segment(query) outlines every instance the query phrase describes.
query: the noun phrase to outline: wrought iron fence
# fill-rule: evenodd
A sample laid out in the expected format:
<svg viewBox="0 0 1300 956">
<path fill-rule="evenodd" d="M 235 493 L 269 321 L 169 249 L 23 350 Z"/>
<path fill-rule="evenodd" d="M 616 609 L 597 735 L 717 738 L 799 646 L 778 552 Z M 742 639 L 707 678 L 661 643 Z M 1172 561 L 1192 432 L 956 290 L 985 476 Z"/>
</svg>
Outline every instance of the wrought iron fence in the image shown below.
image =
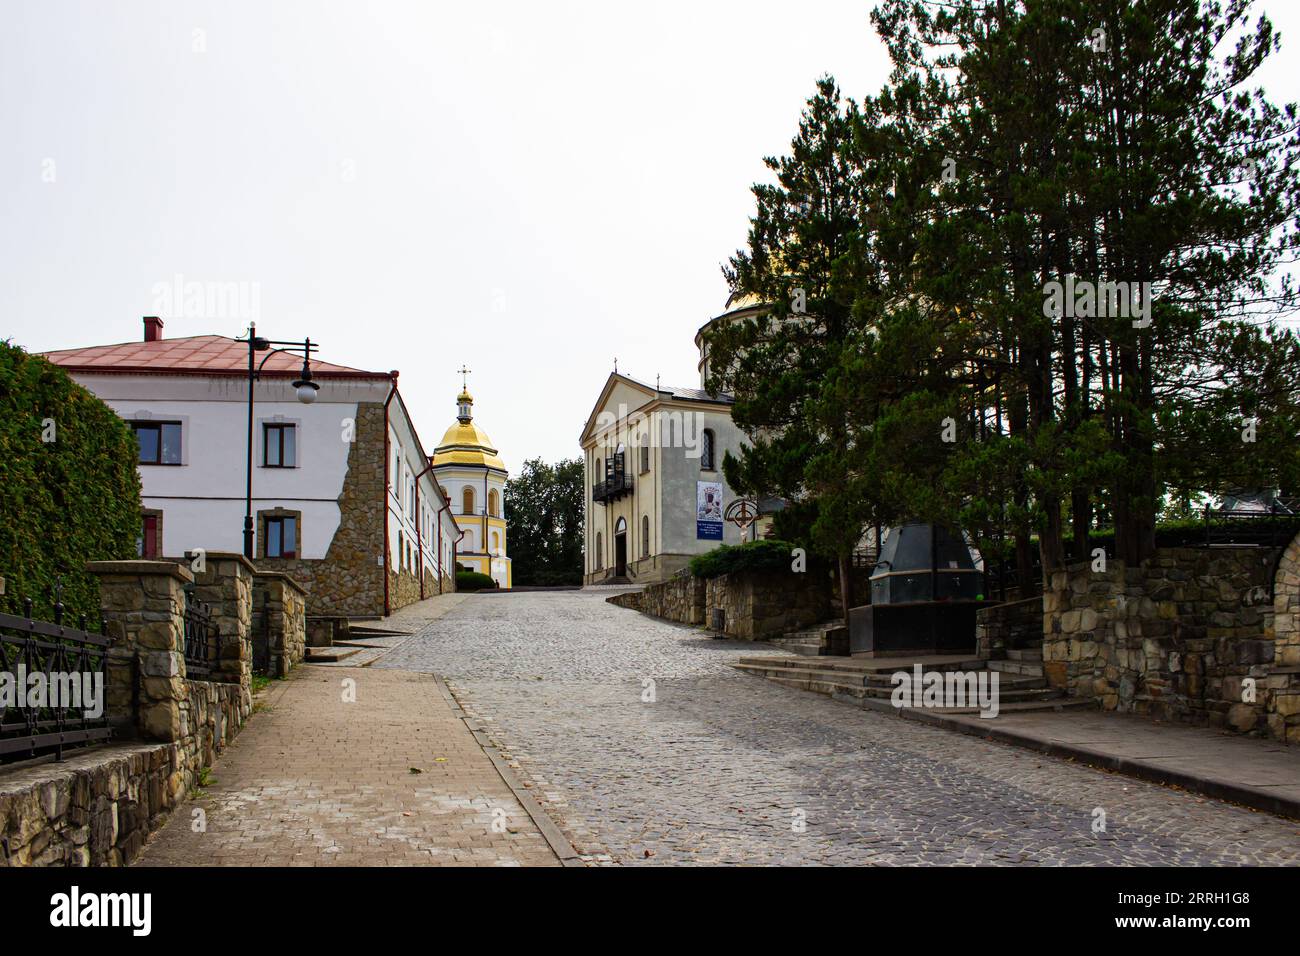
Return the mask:
<svg viewBox="0 0 1300 956">
<path fill-rule="evenodd" d="M 1273 548 L 1285 547 L 1300 531 L 1300 514 L 1293 511 L 1228 511 L 1216 509 L 1206 506 L 1205 511 L 1205 547 L 1254 546 Z"/>
<path fill-rule="evenodd" d="M 271 624 L 269 594 L 265 588 L 254 588 L 252 592 L 253 602 L 251 625 L 252 665 L 255 673 L 271 676 L 277 676 L 271 672 L 271 655 L 270 650 Z"/>
<path fill-rule="evenodd" d="M 83 614 L 75 628 L 63 625 L 63 604 L 56 599 L 52 622 L 33 619 L 31 599 L 22 602 L 22 615 L 0 613 L 0 758 L 19 759 L 52 752 L 61 760 L 65 748 L 105 741 L 110 737 L 107 709 L 107 653 L 112 641 L 102 633 L 90 634 Z"/>
<path fill-rule="evenodd" d="M 210 606 L 194 598 L 192 592 L 186 590 L 186 605 L 183 617 L 184 639 L 184 655 L 188 677 L 208 677 L 213 673 L 219 661 L 219 637 L 217 625 L 213 624 Z"/>
</svg>

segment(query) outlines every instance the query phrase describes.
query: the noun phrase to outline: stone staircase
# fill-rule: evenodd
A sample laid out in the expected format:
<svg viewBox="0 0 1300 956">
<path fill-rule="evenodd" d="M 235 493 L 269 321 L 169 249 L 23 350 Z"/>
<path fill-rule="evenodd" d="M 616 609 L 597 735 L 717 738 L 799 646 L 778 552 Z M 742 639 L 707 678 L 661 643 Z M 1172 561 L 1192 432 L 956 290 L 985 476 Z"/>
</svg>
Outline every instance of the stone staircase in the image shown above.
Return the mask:
<svg viewBox="0 0 1300 956">
<path fill-rule="evenodd" d="M 986 662 L 987 669 L 991 671 L 998 671 L 1004 674 L 1039 678 L 1043 678 L 1042 655 L 1042 649 L 1040 644 L 1038 647 L 1006 650 L 1006 659 L 996 660 L 990 660 Z"/>
<path fill-rule="evenodd" d="M 843 622 L 837 618 L 811 627 L 777 636 L 765 638 L 762 642 L 801 656 L 817 657 L 847 652 L 847 647 L 839 649 L 833 647 L 830 632 L 843 627 Z"/>
<path fill-rule="evenodd" d="M 895 686 L 890 676 L 899 671 L 911 672 L 915 664 L 921 664 L 924 671 L 971 671 L 994 670 L 999 672 L 999 713 L 1088 707 L 1088 702 L 1067 700 L 1062 691 L 1049 688 L 1038 663 L 1039 673 L 1032 672 L 1035 661 L 1010 658 L 1006 661 L 987 662 L 973 656 L 949 655 L 885 658 L 814 657 L 810 656 L 783 656 L 741 657 L 733 666 L 744 673 L 765 678 L 781 685 L 815 692 L 871 709 L 893 709 L 890 699 Z M 944 714 L 978 714 L 978 707 L 926 708 Z M 1020 672 L 1000 665 L 1008 665 L 1028 668 L 1029 672 Z"/>
</svg>

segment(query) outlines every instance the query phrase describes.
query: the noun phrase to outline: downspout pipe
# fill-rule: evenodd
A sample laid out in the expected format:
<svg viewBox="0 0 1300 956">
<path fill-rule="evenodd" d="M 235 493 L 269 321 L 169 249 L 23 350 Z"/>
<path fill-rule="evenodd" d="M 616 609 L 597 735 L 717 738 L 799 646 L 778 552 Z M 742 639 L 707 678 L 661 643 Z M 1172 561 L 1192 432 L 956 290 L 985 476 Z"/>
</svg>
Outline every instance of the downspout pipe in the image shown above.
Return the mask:
<svg viewBox="0 0 1300 956">
<path fill-rule="evenodd" d="M 390 456 L 389 423 L 390 419 L 390 405 L 397 393 L 399 372 L 393 369 L 390 373 L 391 388 L 384 405 L 384 458 L 383 465 L 384 481 L 382 507 L 383 561 L 383 608 L 385 617 L 391 614 L 389 571 L 391 560 L 388 520 L 389 516 L 389 497 L 391 486 L 391 477 L 387 467 Z"/>
<path fill-rule="evenodd" d="M 417 521 L 417 542 L 420 554 L 420 593 L 421 599 L 425 598 L 422 528 L 422 522 L 420 518 L 420 495 L 419 488 L 421 479 L 432 470 L 433 466 L 431 462 L 415 477 L 415 501 Z"/>
<path fill-rule="evenodd" d="M 464 537 L 466 533 L 465 529 L 460 529 L 459 533 L 453 543 L 453 564 L 455 564 L 455 558 L 458 551 L 456 547 Z"/>
<path fill-rule="evenodd" d="M 443 594 L 443 581 L 445 576 L 441 558 L 442 554 L 441 546 L 442 544 L 442 530 L 441 517 L 444 511 L 450 513 L 450 498 L 443 496 L 440 489 L 439 496 L 443 502 L 434 519 L 437 521 L 438 539 L 438 556 L 439 594 Z"/>
</svg>

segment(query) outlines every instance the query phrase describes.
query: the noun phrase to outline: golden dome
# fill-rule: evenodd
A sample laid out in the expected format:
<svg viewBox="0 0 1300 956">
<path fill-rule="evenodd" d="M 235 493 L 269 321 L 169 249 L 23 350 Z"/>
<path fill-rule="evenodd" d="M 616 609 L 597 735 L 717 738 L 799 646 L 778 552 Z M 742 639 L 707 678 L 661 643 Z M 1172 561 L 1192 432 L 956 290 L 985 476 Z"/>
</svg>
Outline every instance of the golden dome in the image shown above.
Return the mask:
<svg viewBox="0 0 1300 956">
<path fill-rule="evenodd" d="M 435 451 L 432 460 L 433 466 L 459 466 L 486 467 L 505 471 L 505 465 L 497 455 L 497 451 L 484 431 L 475 424 L 469 414 L 469 408 L 473 399 L 465 388 L 458 397 L 458 421 L 449 427 Z"/>
</svg>

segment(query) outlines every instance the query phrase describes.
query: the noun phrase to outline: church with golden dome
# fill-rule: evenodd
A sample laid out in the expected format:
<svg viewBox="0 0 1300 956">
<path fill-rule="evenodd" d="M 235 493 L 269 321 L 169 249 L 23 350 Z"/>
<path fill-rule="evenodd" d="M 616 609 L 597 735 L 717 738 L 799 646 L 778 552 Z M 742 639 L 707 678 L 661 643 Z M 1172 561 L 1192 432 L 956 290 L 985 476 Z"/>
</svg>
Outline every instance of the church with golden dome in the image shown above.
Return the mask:
<svg viewBox="0 0 1300 956">
<path fill-rule="evenodd" d="M 462 534 L 455 557 L 459 566 L 488 575 L 503 589 L 512 587 L 511 561 L 508 555 L 504 502 L 505 488 L 508 472 L 486 433 L 473 420 L 473 399 L 465 383 L 457 399 L 457 420 L 446 432 L 431 459 L 432 473 L 451 505 L 451 512 Z"/>
</svg>

